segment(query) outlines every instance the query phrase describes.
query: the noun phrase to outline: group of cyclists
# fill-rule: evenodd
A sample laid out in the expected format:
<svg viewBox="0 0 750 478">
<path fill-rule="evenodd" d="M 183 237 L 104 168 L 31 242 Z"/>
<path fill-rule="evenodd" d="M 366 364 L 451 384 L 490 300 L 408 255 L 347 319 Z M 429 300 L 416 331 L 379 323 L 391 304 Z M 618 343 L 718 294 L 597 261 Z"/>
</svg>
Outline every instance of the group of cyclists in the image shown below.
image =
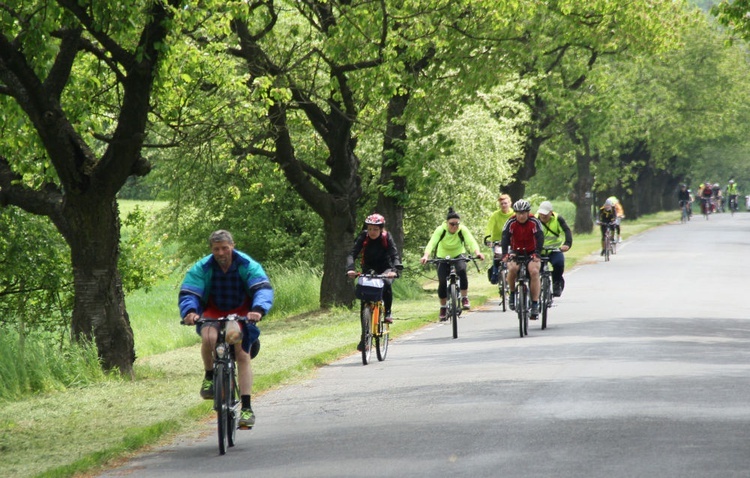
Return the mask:
<svg viewBox="0 0 750 478">
<path fill-rule="evenodd" d="M 186 274 L 178 294 L 180 316 L 186 325 L 196 325 L 196 332 L 201 338 L 201 354 L 205 374 L 200 386 L 200 397 L 213 400 L 213 355 L 218 335 L 218 324 L 199 321 L 199 318 L 217 318 L 232 314 L 244 316 L 248 321 L 240 324 L 243 339 L 234 345 L 242 407 L 239 423 L 240 428 L 249 429 L 255 425 L 255 417 L 251 405 L 251 392 L 253 380 L 251 360 L 258 352 L 260 345 L 257 325 L 273 306 L 274 294 L 269 279 L 261 265 L 245 253 L 236 249 L 232 235 L 228 231 L 218 230 L 211 234 L 208 241 L 210 253 L 195 263 Z M 513 203 L 509 194 L 500 194 L 498 198 L 499 208 L 491 216 L 485 229 L 490 243 L 499 241 L 502 254 L 492 262 L 494 268 L 507 267 L 510 292 L 509 308 L 514 309 L 515 279 L 519 267 L 514 260 L 519 255 L 531 256 L 528 266 L 532 302 L 531 319 L 538 319 L 539 312 L 541 255 L 547 255 L 552 266 L 553 295 L 559 297 L 566 285 L 563 276 L 565 265 L 564 253 L 572 247 L 572 233 L 564 218 L 554 211 L 551 201 L 543 201 L 533 215 L 529 201 L 521 199 Z M 360 270 L 386 276 L 383 293 L 386 323 L 392 323 L 393 294 L 391 284 L 402 269 L 401 259 L 394 240 L 386 230 L 386 218 L 374 212 L 365 219 L 363 229 L 357 236 L 346 260 L 347 276 L 357 276 L 355 260 L 359 258 Z M 439 257 L 468 255 L 483 260 L 484 255 L 469 228 L 462 223 L 460 214 L 450 208 L 445 219 L 433 232 L 420 260 L 424 265 L 432 255 Z M 439 321 L 446 320 L 446 279 L 450 269 L 438 266 Z M 455 265 L 461 282 L 461 304 L 464 309 L 470 309 L 466 263 Z M 616 210 L 617 202 L 611 197 L 602 207 L 602 211 Z"/>
<path fill-rule="evenodd" d="M 692 214 L 692 206 L 696 199 L 700 202 L 701 214 L 708 215 L 714 213 L 721 213 L 727 210 L 734 212 L 739 211 L 739 192 L 737 184 L 734 179 L 730 179 L 726 187 L 722 192 L 721 184 L 708 181 L 700 184 L 698 190 L 697 197 L 694 197 L 692 190 L 688 188 L 686 184 L 681 184 L 678 193 L 678 203 L 681 209 L 687 205 L 688 214 Z"/>
</svg>

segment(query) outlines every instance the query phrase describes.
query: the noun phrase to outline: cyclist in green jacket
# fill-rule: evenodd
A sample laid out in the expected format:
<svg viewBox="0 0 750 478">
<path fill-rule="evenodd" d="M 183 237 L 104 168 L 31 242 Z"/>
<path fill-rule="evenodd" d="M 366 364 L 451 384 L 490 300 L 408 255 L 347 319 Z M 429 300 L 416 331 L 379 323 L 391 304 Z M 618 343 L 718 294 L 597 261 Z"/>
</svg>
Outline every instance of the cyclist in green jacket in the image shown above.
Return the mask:
<svg viewBox="0 0 750 478">
<path fill-rule="evenodd" d="M 543 225 L 544 238 L 543 255 L 547 255 L 552 268 L 553 295 L 558 298 L 562 293 L 565 283 L 563 276 L 565 264 L 564 252 L 568 251 L 572 245 L 572 233 L 564 218 L 553 211 L 553 207 L 551 201 L 543 201 L 539 206 L 536 216 Z"/>
<path fill-rule="evenodd" d="M 474 256 L 483 260 L 484 256 L 479 249 L 479 245 L 468 228 L 461 223 L 459 214 L 450 208 L 445 222 L 436 228 L 424 251 L 424 256 L 419 260 L 422 264 L 426 263 L 433 251 L 438 258 L 450 257 L 454 258 L 472 251 Z M 438 295 L 440 302 L 440 310 L 439 317 L 441 321 L 446 320 L 447 316 L 446 304 L 447 300 L 447 291 L 446 282 L 450 269 L 447 264 L 440 264 L 437 271 L 438 275 Z M 469 309 L 470 305 L 468 297 L 468 281 L 465 263 L 458 263 L 455 267 L 461 281 L 462 309 Z"/>
</svg>

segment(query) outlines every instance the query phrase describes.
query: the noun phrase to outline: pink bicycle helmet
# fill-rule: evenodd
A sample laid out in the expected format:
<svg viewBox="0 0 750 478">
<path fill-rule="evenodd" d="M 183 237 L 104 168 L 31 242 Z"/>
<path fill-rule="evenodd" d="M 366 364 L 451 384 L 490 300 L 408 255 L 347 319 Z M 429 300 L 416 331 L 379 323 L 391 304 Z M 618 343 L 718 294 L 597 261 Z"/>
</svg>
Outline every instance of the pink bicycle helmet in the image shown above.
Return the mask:
<svg viewBox="0 0 750 478">
<path fill-rule="evenodd" d="M 382 215 L 375 213 L 377 214 L 372 214 L 368 216 L 365 220 L 365 224 L 368 225 L 373 225 L 384 226 L 385 224 L 385 219 Z"/>
</svg>

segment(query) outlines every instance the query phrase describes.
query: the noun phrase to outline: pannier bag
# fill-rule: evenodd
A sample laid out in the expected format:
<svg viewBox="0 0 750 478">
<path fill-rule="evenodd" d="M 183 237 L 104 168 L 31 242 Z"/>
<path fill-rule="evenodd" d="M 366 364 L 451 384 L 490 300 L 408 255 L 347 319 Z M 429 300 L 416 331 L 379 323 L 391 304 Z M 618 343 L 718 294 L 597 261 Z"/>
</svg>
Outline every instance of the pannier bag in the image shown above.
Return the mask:
<svg viewBox="0 0 750 478">
<path fill-rule="evenodd" d="M 359 275 L 355 289 L 355 296 L 360 300 L 376 302 L 382 300 L 384 284 L 384 280 L 379 278 L 373 278 Z"/>
</svg>

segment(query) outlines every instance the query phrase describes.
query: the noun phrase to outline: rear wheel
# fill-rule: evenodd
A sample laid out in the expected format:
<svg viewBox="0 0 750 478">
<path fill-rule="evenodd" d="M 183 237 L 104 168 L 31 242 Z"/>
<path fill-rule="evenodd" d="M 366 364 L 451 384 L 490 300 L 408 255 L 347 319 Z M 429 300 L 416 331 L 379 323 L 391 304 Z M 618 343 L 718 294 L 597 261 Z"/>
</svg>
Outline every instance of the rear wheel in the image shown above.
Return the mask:
<svg viewBox="0 0 750 478">
<path fill-rule="evenodd" d="M 504 267 L 500 272 L 500 277 L 498 282 L 499 286 L 499 292 L 500 294 L 502 311 L 505 312 L 507 309 L 508 292 L 507 275 L 507 271 Z"/>
<path fill-rule="evenodd" d="M 217 413 L 218 436 L 219 450 L 221 455 L 225 455 L 228 445 L 228 435 L 227 431 L 228 415 L 228 410 L 226 404 L 226 396 L 229 395 L 228 388 L 228 384 L 225 377 L 224 364 L 216 363 L 214 370 L 214 407 Z"/>
<path fill-rule="evenodd" d="M 380 333 L 376 336 L 375 335 L 376 351 L 377 357 L 379 361 L 385 360 L 387 354 L 389 342 L 389 325 L 380 319 L 379 324 Z M 385 310 L 381 307 L 380 312 L 380 317 L 382 318 Z"/>
<path fill-rule="evenodd" d="M 372 348 L 373 337 L 371 329 L 372 311 L 369 305 L 364 305 L 361 316 L 362 328 L 362 339 L 363 343 L 362 352 L 361 351 L 363 365 L 367 365 L 370 360 Z"/>
<path fill-rule="evenodd" d="M 449 311 L 452 328 L 452 335 L 455 340 L 458 336 L 458 311 L 461 306 L 459 302 L 459 292 L 457 284 L 453 283 L 449 285 L 449 301 L 450 303 L 448 313 Z"/>
<path fill-rule="evenodd" d="M 518 317 L 519 323 L 519 334 L 522 339 L 527 333 L 527 323 L 528 317 L 525 310 L 526 302 L 526 290 L 523 283 L 519 283 L 517 287 L 516 292 L 516 309 Z"/>
<path fill-rule="evenodd" d="M 611 238 L 609 232 L 605 235 L 604 254 L 605 261 L 609 261 L 610 259 L 610 250 Z"/>
<path fill-rule="evenodd" d="M 542 330 L 546 329 L 547 322 L 548 308 L 550 307 L 551 297 L 550 286 L 551 288 L 550 279 L 549 275 L 542 278 L 541 291 L 541 301 L 540 305 L 542 310 L 541 311 L 542 316 L 541 327 Z"/>
</svg>

